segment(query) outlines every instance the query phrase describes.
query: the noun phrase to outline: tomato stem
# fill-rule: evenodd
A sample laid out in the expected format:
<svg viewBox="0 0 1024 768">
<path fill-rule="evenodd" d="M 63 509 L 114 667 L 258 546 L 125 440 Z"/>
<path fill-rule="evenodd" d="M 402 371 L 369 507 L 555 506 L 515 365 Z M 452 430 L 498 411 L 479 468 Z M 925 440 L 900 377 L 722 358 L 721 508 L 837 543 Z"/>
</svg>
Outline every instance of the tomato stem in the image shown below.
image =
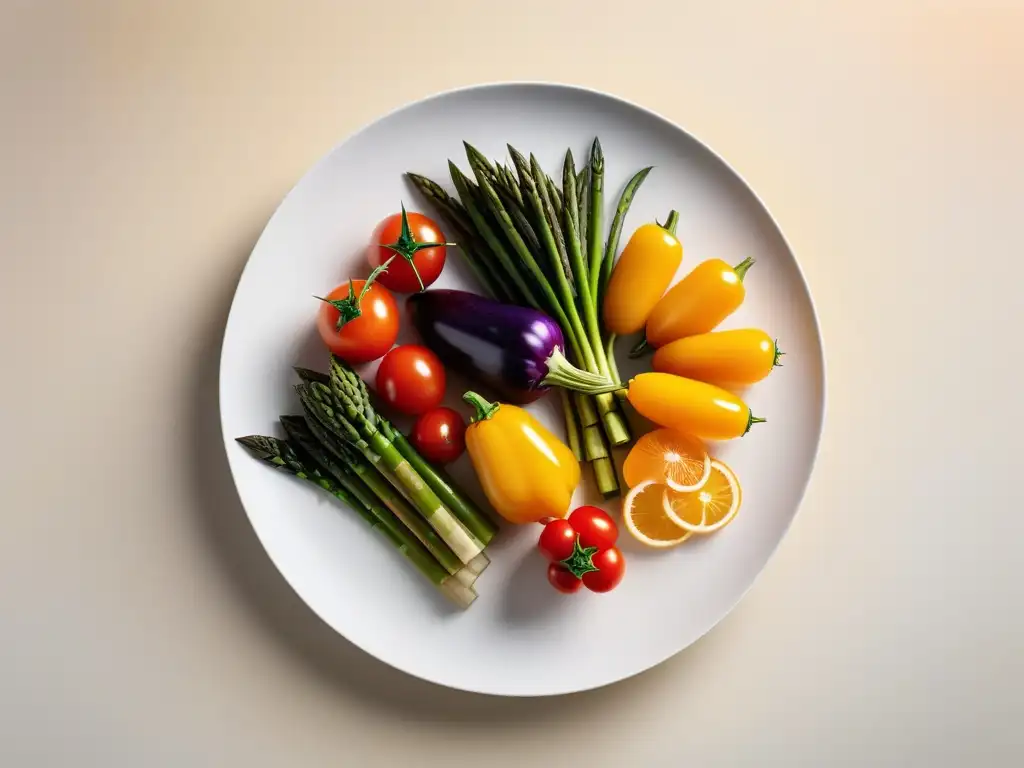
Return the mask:
<svg viewBox="0 0 1024 768">
<path fill-rule="evenodd" d="M 773 367 L 783 367 L 779 359 L 786 354 L 778 348 L 778 342 L 777 338 L 774 342 L 775 354 L 774 353 Z"/>
<path fill-rule="evenodd" d="M 478 394 L 472 391 L 467 391 L 463 396 L 463 400 L 471 405 L 475 408 L 476 412 L 470 423 L 474 423 L 490 419 L 500 408 L 500 404 L 496 403 L 491 403 Z"/>
<path fill-rule="evenodd" d="M 741 282 L 742 282 L 748 269 L 754 265 L 755 261 L 752 257 L 748 257 L 732 268 Z"/>
<path fill-rule="evenodd" d="M 401 208 L 402 218 L 400 235 L 396 242 L 389 244 L 381 244 L 381 247 L 386 248 L 408 261 L 417 279 L 421 291 L 425 290 L 425 285 L 414 261 L 415 256 L 417 252 L 426 248 L 455 246 L 455 243 L 441 242 L 418 243 L 411 231 L 406 210 L 403 202 Z"/>
<path fill-rule="evenodd" d="M 334 307 L 340 313 L 336 326 L 336 330 L 340 331 L 346 324 L 362 316 L 361 305 L 362 299 L 380 274 L 386 271 L 395 257 L 394 256 L 371 271 L 358 295 L 356 295 L 354 287 L 354 280 L 349 279 L 349 295 L 342 299 L 328 299 L 318 296 L 314 297 Z"/>
<path fill-rule="evenodd" d="M 581 579 L 584 574 L 590 572 L 595 572 L 599 570 L 593 563 L 593 555 L 599 551 L 599 547 L 589 547 L 585 548 L 581 546 L 578 533 L 575 538 L 572 553 L 559 563 L 572 573 L 577 579 Z"/>
</svg>

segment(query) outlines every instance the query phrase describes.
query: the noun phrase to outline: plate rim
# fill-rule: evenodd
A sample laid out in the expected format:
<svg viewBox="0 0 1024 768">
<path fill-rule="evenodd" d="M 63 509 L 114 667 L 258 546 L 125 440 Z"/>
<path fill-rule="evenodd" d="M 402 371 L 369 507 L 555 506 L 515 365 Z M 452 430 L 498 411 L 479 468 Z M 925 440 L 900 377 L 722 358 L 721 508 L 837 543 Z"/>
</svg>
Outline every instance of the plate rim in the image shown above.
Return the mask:
<svg viewBox="0 0 1024 768">
<path fill-rule="evenodd" d="M 217 401 L 223 447 L 235 493 L 256 537 L 268 558 L 290 589 L 316 618 L 357 649 L 389 667 L 417 679 L 446 688 L 481 695 L 516 698 L 537 698 L 559 696 L 604 688 L 645 673 L 695 645 L 727 618 L 757 582 L 772 561 L 801 511 L 820 456 L 828 409 L 827 360 L 819 313 L 808 280 L 795 251 L 776 217 L 757 191 L 737 169 L 702 139 L 685 127 L 654 110 L 621 96 L 587 86 L 555 81 L 533 80 L 506 80 L 472 84 L 433 92 L 412 101 L 406 102 L 370 119 L 335 143 L 306 168 L 280 200 L 265 224 L 248 255 L 236 282 L 223 331 L 218 362 Z M 396 661 L 383 658 L 352 639 L 326 618 L 304 598 L 267 546 L 242 497 L 234 467 L 231 448 L 235 439 L 228 435 L 222 405 L 225 399 L 225 353 L 238 301 L 238 290 L 267 232 L 297 189 L 345 144 L 370 130 L 379 123 L 429 102 L 454 96 L 506 88 L 532 88 L 567 91 L 608 100 L 640 112 L 681 133 L 713 158 L 745 188 L 765 213 L 792 259 L 801 286 L 808 300 L 817 350 L 820 357 L 821 393 L 818 425 L 806 479 L 802 485 L 793 512 L 754 578 L 704 631 L 676 650 L 660 656 L 625 675 L 581 686 L 572 686 L 533 692 L 501 692 L 451 683 L 407 668 Z"/>
</svg>

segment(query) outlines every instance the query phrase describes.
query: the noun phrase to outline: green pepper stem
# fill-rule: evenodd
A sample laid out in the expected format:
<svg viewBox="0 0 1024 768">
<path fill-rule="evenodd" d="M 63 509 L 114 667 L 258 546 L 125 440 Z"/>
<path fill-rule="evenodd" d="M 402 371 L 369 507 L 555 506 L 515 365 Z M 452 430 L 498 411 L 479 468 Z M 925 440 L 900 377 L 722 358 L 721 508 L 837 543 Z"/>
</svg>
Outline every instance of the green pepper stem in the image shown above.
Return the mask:
<svg viewBox="0 0 1024 768">
<path fill-rule="evenodd" d="M 766 423 L 768 419 L 756 417 L 752 414 L 753 413 L 748 411 L 749 414 L 747 427 L 743 434 L 746 435 L 750 430 L 753 424 L 760 423 Z"/>
<path fill-rule="evenodd" d="M 742 282 L 748 269 L 754 265 L 755 261 L 752 257 L 748 257 L 735 266 L 733 270 L 741 281 Z"/>
<path fill-rule="evenodd" d="M 467 391 L 463 396 L 463 400 L 471 405 L 475 408 L 476 412 L 470 423 L 475 423 L 481 421 L 490 419 L 500 408 L 500 404 L 496 403 L 491 403 L 478 394 L 472 391 Z"/>
<path fill-rule="evenodd" d="M 645 336 L 630 352 L 628 357 L 633 358 L 637 358 L 645 354 L 651 349 L 648 341 Z"/>
<path fill-rule="evenodd" d="M 780 350 L 778 346 L 778 341 L 777 338 L 774 342 L 775 354 L 774 353 L 773 367 L 783 367 L 779 359 L 787 353 Z"/>
<path fill-rule="evenodd" d="M 671 210 L 669 215 L 664 225 L 660 225 L 674 237 L 676 232 L 679 215 L 677 211 Z"/>
</svg>

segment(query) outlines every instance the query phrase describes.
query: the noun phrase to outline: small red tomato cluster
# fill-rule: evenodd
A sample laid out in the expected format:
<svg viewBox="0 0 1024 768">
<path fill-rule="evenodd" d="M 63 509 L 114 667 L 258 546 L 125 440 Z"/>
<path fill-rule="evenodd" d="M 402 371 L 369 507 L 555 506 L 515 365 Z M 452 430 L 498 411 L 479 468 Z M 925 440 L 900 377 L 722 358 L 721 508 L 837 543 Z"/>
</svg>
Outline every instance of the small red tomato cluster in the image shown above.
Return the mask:
<svg viewBox="0 0 1024 768">
<path fill-rule="evenodd" d="M 372 270 L 366 279 L 350 279 L 319 299 L 318 328 L 321 337 L 333 354 L 354 366 L 383 358 L 377 370 L 375 384 L 377 393 L 387 405 L 402 413 L 419 417 L 410 439 L 415 448 L 430 461 L 441 464 L 453 461 L 464 451 L 465 422 L 457 412 L 439 406 L 445 394 L 446 376 L 441 360 L 427 347 L 410 344 L 395 346 L 399 329 L 398 306 L 390 291 L 405 293 L 423 291 L 438 278 L 445 264 L 447 243 L 439 226 L 423 214 L 406 211 L 403 204 L 401 211 L 383 219 L 374 232 L 366 255 Z"/>
<path fill-rule="evenodd" d="M 594 592 L 609 592 L 622 581 L 625 570 L 625 561 L 621 552 L 615 545 L 618 535 L 618 528 L 610 516 L 599 507 L 581 506 L 573 511 L 567 519 L 556 519 L 546 524 L 539 538 L 538 547 L 543 555 L 552 562 L 548 565 L 548 581 L 558 590 L 565 593 L 575 593 L 583 586 Z"/>
</svg>

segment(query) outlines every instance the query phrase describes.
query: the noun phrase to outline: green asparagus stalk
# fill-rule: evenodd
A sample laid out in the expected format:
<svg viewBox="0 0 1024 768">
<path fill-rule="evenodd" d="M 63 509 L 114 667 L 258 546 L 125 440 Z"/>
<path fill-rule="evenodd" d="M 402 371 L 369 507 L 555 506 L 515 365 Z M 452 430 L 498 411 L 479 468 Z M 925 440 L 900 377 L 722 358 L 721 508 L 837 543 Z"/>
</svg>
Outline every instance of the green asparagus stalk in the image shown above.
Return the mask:
<svg viewBox="0 0 1024 768">
<path fill-rule="evenodd" d="M 505 277 L 509 278 L 516 289 L 524 298 L 528 305 L 536 309 L 541 309 L 541 305 L 531 286 L 525 280 L 520 270 L 517 269 L 508 252 L 473 199 L 469 189 L 468 181 L 459 169 L 450 161 L 449 166 L 452 179 L 477 230 L 482 236 L 502 267 Z"/>
<path fill-rule="evenodd" d="M 495 186 L 495 190 L 504 207 L 507 211 L 515 227 L 531 253 L 539 252 L 540 246 L 536 235 L 521 205 L 512 194 L 505 189 Z"/>
<path fill-rule="evenodd" d="M 355 451 L 344 441 L 339 439 L 323 424 L 300 392 L 306 414 L 305 420 L 307 428 L 324 450 L 336 458 L 340 467 L 353 473 L 406 527 L 428 550 L 449 573 L 458 574 L 464 567 L 463 562 L 393 486 L 386 480 L 384 476 L 359 453 Z M 286 430 L 290 423 L 283 420 Z"/>
<path fill-rule="evenodd" d="M 589 258 L 590 284 L 590 293 L 596 306 L 600 296 L 600 279 L 602 267 L 603 247 L 603 214 L 604 158 L 599 139 L 595 137 L 591 150 L 590 161 L 589 214 L 591 218 L 586 239 Z"/>
<path fill-rule="evenodd" d="M 331 375 L 331 387 L 316 383 L 300 385 L 298 390 L 304 404 L 312 410 L 317 419 L 336 435 L 354 446 L 373 465 L 383 469 L 397 489 L 406 493 L 416 509 L 454 552 L 463 563 L 468 563 L 483 551 L 483 546 L 448 510 L 391 443 L 387 441 L 377 428 L 374 420 L 368 419 L 366 413 L 369 405 L 344 393 L 341 388 L 335 386 L 335 376 Z"/>
<path fill-rule="evenodd" d="M 540 241 L 541 253 L 549 253 L 542 231 L 545 227 L 550 231 L 550 224 L 546 224 L 546 217 L 537 215 L 537 207 L 534 203 L 534 198 L 539 199 L 539 191 L 542 187 L 546 189 L 546 181 L 536 182 L 529 161 L 510 144 L 509 150 L 518 174 L 520 190 L 524 198 L 524 211 L 534 214 L 534 230 Z M 562 278 L 568 281 L 571 294 L 576 296 L 576 286 L 563 242 L 559 248 L 561 231 L 552 234 L 557 259 L 547 259 L 547 272 L 557 285 Z M 563 326 L 563 333 L 572 333 L 571 327 Z M 583 364 L 583 360 L 579 358 L 578 363 Z"/>
<path fill-rule="evenodd" d="M 652 167 L 646 167 L 637 172 L 626 185 L 620 197 L 612 223 L 602 262 L 601 275 L 601 287 L 599 293 L 599 298 L 603 298 L 617 255 L 621 232 L 625 217 L 632 203 L 634 196 L 652 169 Z"/>
<path fill-rule="evenodd" d="M 589 205 L 589 186 L 590 182 L 589 177 L 590 170 L 587 164 L 577 175 L 577 198 L 579 209 L 579 231 L 581 240 L 586 241 L 588 234 L 590 224 Z"/>
<path fill-rule="evenodd" d="M 260 460 L 275 468 L 292 474 L 330 493 L 356 512 L 374 529 L 380 532 L 394 546 L 429 580 L 449 599 L 462 608 L 466 608 L 477 598 L 475 591 L 451 576 L 384 506 L 369 499 L 363 500 L 315 468 L 305 464 L 287 442 L 264 436 L 253 435 L 236 439 Z"/>
<path fill-rule="evenodd" d="M 520 173 L 520 180 L 524 187 L 534 213 L 537 225 L 536 229 L 555 271 L 562 312 L 563 331 L 575 337 L 576 345 L 575 351 L 580 365 L 595 373 L 599 373 L 584 329 L 580 320 L 567 276 L 572 274 L 571 266 L 567 269 L 562 267 L 562 252 L 556 243 L 550 224 L 554 220 L 554 210 L 544 181 L 545 177 L 535 157 L 531 157 L 531 170 L 527 173 Z M 534 183 L 534 178 L 539 178 L 540 182 Z"/>
<path fill-rule="evenodd" d="M 485 545 L 492 540 L 498 529 L 496 524 L 485 516 L 470 500 L 456 490 L 450 480 L 443 471 L 432 466 L 419 454 L 405 436 L 382 417 L 378 416 L 378 425 L 387 438 L 392 442 L 401 454 L 413 467 L 430 487 L 471 533 Z"/>
<path fill-rule="evenodd" d="M 483 552 L 471 562 L 463 565 L 450 549 L 381 475 L 373 468 L 366 464 L 362 457 L 343 446 L 338 446 L 332 442 L 332 449 L 345 456 L 344 463 L 340 463 L 310 428 L 306 416 L 281 416 L 280 420 L 297 453 L 312 465 L 316 465 L 343 485 L 367 506 L 372 502 L 382 503 L 409 532 L 419 540 L 441 565 L 466 586 L 472 586 L 479 574 L 490 562 Z"/>
<path fill-rule="evenodd" d="M 570 212 L 578 208 L 576 197 L 576 175 L 570 149 L 566 154 L 563 166 L 563 185 L 566 203 L 563 215 L 563 223 L 570 260 L 577 277 L 577 284 L 580 293 L 579 304 L 588 339 L 596 362 L 596 372 L 612 380 L 611 368 L 607 359 L 598 319 L 597 297 L 592 291 L 596 286 L 582 252 L 582 243 Z M 603 393 L 595 398 L 609 442 L 615 446 L 627 443 L 631 438 L 627 422 L 615 406 L 615 399 L 611 394 Z M 591 190 L 603 176 L 603 158 L 599 154 L 600 164 L 591 166 Z M 591 193 L 591 206 L 604 204 L 599 196 Z M 592 225 L 600 226 L 599 212 L 594 211 Z M 600 262 L 592 266 L 600 269 Z"/>
<path fill-rule="evenodd" d="M 637 191 L 653 167 L 646 167 L 637 172 L 625 186 L 618 202 L 602 260 L 598 301 L 602 302 L 610 279 L 616 258 L 624 220 Z M 615 334 L 610 334 L 605 338 L 606 354 L 611 376 L 616 383 L 621 381 L 615 360 L 614 349 L 616 338 Z M 618 390 L 613 394 L 620 401 L 625 400 L 625 390 Z"/>
<path fill-rule="evenodd" d="M 450 227 L 460 250 L 474 275 L 486 292 L 500 301 L 509 301 L 520 303 L 519 295 L 502 267 L 495 260 L 486 243 L 477 235 L 469 215 L 459 201 L 452 199 L 441 186 L 426 177 L 410 172 L 407 176 L 421 194 L 438 208 Z"/>
<path fill-rule="evenodd" d="M 542 177 L 545 179 L 547 192 L 550 198 L 557 219 L 560 221 L 563 209 L 564 202 L 561 190 L 551 177 L 546 174 Z"/>
<path fill-rule="evenodd" d="M 582 461 L 584 457 L 580 440 L 580 430 L 575 409 L 572 402 L 570 392 L 563 388 L 559 387 L 558 390 L 561 402 L 565 423 L 568 446 L 578 461 Z"/>
<path fill-rule="evenodd" d="M 363 403 L 363 415 L 369 421 L 381 427 L 385 438 L 390 441 L 446 506 L 448 512 L 453 514 L 468 532 L 484 545 L 492 539 L 497 530 L 496 525 L 465 497 L 456 492 L 450 480 L 422 458 L 400 432 L 374 410 L 368 389 L 362 378 L 350 367 L 338 358 L 331 356 L 331 388 L 337 395 L 339 388 L 355 401 Z M 478 574 L 490 562 L 482 551 L 478 556 L 466 565 Z"/>
<path fill-rule="evenodd" d="M 502 203 L 483 175 L 481 167 L 478 162 L 479 152 L 467 144 L 466 148 L 472 166 L 492 212 L 498 220 L 507 238 L 518 256 L 541 289 L 547 309 L 553 314 L 567 335 L 567 342 L 576 355 L 586 347 L 581 346 L 581 339 L 575 327 L 571 325 L 566 308 L 554 293 L 544 274 L 523 240 L 519 235 Z"/>
</svg>

